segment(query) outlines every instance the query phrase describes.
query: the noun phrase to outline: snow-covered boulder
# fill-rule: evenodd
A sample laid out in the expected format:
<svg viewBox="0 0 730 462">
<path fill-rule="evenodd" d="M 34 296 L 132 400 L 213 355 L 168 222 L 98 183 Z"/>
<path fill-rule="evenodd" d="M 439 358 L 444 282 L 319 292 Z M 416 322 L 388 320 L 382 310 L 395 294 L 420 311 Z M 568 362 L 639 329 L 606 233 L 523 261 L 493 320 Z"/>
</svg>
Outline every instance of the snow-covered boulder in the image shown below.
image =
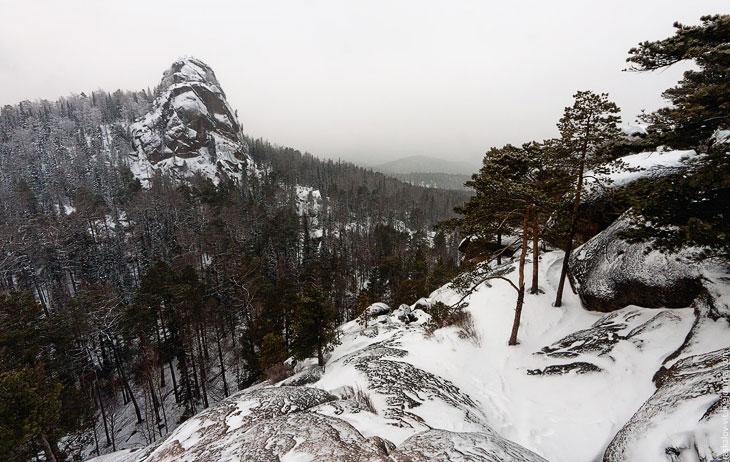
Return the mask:
<svg viewBox="0 0 730 462">
<path fill-rule="evenodd" d="M 592 238 L 573 253 L 570 262 L 570 276 L 585 308 L 589 310 L 609 312 L 630 305 L 634 305 L 652 308 L 661 307 L 688 307 L 703 289 L 701 273 L 687 251 L 676 254 L 663 253 L 649 248 L 647 243 L 628 243 L 620 237 L 620 233 L 629 227 L 632 219 L 628 214 L 624 214 L 606 229 Z"/>
<path fill-rule="evenodd" d="M 341 419 L 309 412 L 288 414 L 260 422 L 231 442 L 223 454 L 223 458 L 195 459 L 197 461 L 274 462 L 291 461 L 321 461 L 388 462 L 387 452 L 392 446 L 378 436 L 366 438 L 350 424 Z"/>
<path fill-rule="evenodd" d="M 699 155 L 693 150 L 673 150 L 662 148 L 657 149 L 657 151 L 645 152 L 624 156 L 619 159 L 627 169 L 608 174 L 608 188 L 615 188 L 625 186 L 640 179 L 649 178 L 658 178 L 680 172 L 687 169 L 686 161 L 696 158 Z M 600 188 L 593 188 L 596 181 L 589 178 L 587 185 L 589 189 L 593 189 L 594 193 L 600 194 Z"/>
<path fill-rule="evenodd" d="M 372 317 L 376 317 L 382 315 L 391 313 L 391 309 L 386 303 L 378 302 L 371 305 L 366 309 L 368 316 Z"/>
<path fill-rule="evenodd" d="M 418 319 L 413 313 L 411 306 L 405 304 L 401 304 L 399 308 L 393 313 L 399 321 L 407 324 L 411 322 L 417 321 Z"/>
<path fill-rule="evenodd" d="M 616 435 L 606 449 L 603 462 L 655 461 L 662 462 L 669 460 L 678 462 L 727 460 L 730 456 L 727 444 L 727 405 L 729 397 L 727 386 L 727 372 L 730 367 L 730 347 L 682 359 L 656 378 L 658 389 L 639 409 Z"/>
<path fill-rule="evenodd" d="M 241 127 L 212 69 L 201 61 L 194 58 L 184 58 L 176 61 L 165 73 L 157 90 L 158 94 L 153 103 L 151 112 L 130 126 L 135 151 L 129 157 L 129 164 L 132 171 L 145 185 L 156 172 L 167 173 L 178 179 L 188 177 L 197 171 L 217 182 L 222 178 L 239 179 L 250 161 L 247 144 L 244 139 Z"/>
<path fill-rule="evenodd" d="M 251 460 L 273 460 L 269 459 L 245 459 L 235 458 L 254 450 L 255 441 L 248 437 L 250 430 L 258 425 L 257 433 L 262 437 L 279 422 L 283 428 L 292 423 L 288 420 L 277 420 L 277 418 L 306 410 L 317 405 L 336 399 L 334 395 L 320 389 L 304 387 L 270 387 L 247 390 L 236 394 L 208 409 L 199 413 L 179 426 L 144 462 Z M 270 427 L 260 427 L 268 422 Z"/>
<path fill-rule="evenodd" d="M 398 462 L 547 462 L 544 458 L 524 448 L 493 433 L 477 432 L 470 432 L 462 433 L 436 429 L 419 433 L 405 440 L 391 455 L 393 461 Z"/>
</svg>

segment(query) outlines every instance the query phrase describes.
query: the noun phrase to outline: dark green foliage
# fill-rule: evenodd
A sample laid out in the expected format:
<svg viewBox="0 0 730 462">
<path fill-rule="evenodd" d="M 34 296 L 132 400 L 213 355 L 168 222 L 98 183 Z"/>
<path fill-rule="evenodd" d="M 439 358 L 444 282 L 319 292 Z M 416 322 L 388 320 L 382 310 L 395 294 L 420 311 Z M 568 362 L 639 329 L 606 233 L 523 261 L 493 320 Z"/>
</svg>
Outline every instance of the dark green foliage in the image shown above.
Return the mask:
<svg viewBox="0 0 730 462">
<path fill-rule="evenodd" d="M 690 147 L 705 151 L 706 155 L 692 159 L 683 171 L 655 180 L 646 180 L 632 187 L 631 203 L 633 213 L 639 218 L 636 225 L 623 235 L 631 241 L 650 241 L 653 248 L 668 251 L 675 251 L 684 247 L 701 247 L 700 258 L 715 256 L 730 258 L 730 226 L 728 222 L 730 202 L 730 145 L 717 143 L 711 136 L 717 129 L 730 129 L 730 15 L 702 16 L 700 25 L 690 26 L 675 23 L 675 34 L 665 39 L 651 42 L 647 41 L 630 50 L 628 59 L 634 71 L 648 71 L 659 70 L 683 61 L 691 61 L 698 67 L 687 71 L 676 86 L 665 91 L 662 96 L 672 104 L 644 117 L 650 123 L 648 139 L 655 143 L 668 144 L 675 148 Z"/>
<path fill-rule="evenodd" d="M 673 252 L 685 247 L 694 247 L 701 248 L 698 258 L 717 257 L 730 258 L 730 222 L 727 218 L 730 214 L 730 163 L 727 158 L 728 154 L 724 149 L 691 162 L 689 171 L 659 179 L 643 181 L 632 187 L 632 213 L 638 217 L 636 225 L 622 235 L 630 241 L 650 241 L 652 248 Z"/>
<path fill-rule="evenodd" d="M 281 335 L 270 333 L 263 336 L 260 352 L 260 362 L 261 368 L 265 371 L 277 364 L 284 362 L 289 356 L 285 340 Z"/>
<path fill-rule="evenodd" d="M 653 71 L 663 69 L 683 61 L 692 61 L 698 68 L 686 71 L 678 85 L 667 90 L 661 95 L 672 104 L 644 117 L 649 124 L 649 138 L 656 144 L 666 144 L 679 148 L 707 146 L 710 135 L 719 127 L 727 128 L 730 124 L 730 14 L 701 17 L 701 24 L 692 27 L 675 22 L 676 34 L 663 40 L 643 42 L 630 50 L 627 60 L 631 64 L 629 71 Z"/>
<path fill-rule="evenodd" d="M 41 352 L 42 345 L 40 337 L 43 322 L 40 318 L 43 311 L 30 294 L 19 292 L 11 292 L 7 293 L 0 293 L 0 370 L 10 370 L 33 364 L 38 358 Z"/>
<path fill-rule="evenodd" d="M 428 309 L 428 313 L 431 317 L 426 326 L 427 331 L 433 332 L 437 329 L 444 327 L 448 324 L 448 320 L 456 310 L 460 310 L 462 308 L 454 308 L 439 301 L 432 304 Z"/>
<path fill-rule="evenodd" d="M 41 367 L 18 369 L 0 373 L 0 459 L 11 461 L 19 461 L 26 460 L 30 453 L 28 445 L 34 443 L 39 445 L 41 437 L 47 439 L 58 432 L 62 409 L 61 395 L 62 387 L 61 383 L 46 376 Z"/>
<path fill-rule="evenodd" d="M 292 350 L 296 359 L 302 360 L 317 355 L 319 366 L 324 366 L 324 355 L 336 342 L 336 309 L 324 296 L 319 290 L 313 288 L 307 290 L 297 304 L 295 312 L 293 325 L 294 339 Z"/>
</svg>

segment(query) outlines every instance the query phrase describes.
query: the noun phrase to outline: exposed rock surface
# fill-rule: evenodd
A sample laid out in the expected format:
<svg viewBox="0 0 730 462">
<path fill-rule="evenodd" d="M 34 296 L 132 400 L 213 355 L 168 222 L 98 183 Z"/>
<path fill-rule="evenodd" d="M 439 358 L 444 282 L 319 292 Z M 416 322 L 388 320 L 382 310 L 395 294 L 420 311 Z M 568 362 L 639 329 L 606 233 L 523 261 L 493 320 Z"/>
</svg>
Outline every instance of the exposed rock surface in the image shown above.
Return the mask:
<svg viewBox="0 0 730 462">
<path fill-rule="evenodd" d="M 453 432 L 442 430 L 431 430 L 414 435 L 403 442 L 391 456 L 393 461 L 400 462 L 546 462 L 546 460 L 534 453 L 493 433 L 470 432 L 466 433 Z"/>
<path fill-rule="evenodd" d="M 701 274 L 694 262 L 690 260 L 688 253 L 666 254 L 656 251 L 650 251 L 647 243 L 630 244 L 619 237 L 619 233 L 629 227 L 631 218 L 625 214 L 605 230 L 592 238 L 572 254 L 570 262 L 570 274 L 585 308 L 589 310 L 609 312 L 630 305 L 634 305 L 651 308 L 664 307 L 688 307 L 703 289 Z"/>
<path fill-rule="evenodd" d="M 133 172 L 144 184 L 156 172 L 170 173 L 176 178 L 183 178 L 199 172 L 217 182 L 222 178 L 239 179 L 250 161 L 247 145 L 243 137 L 241 126 L 227 101 L 224 93 L 211 68 L 195 58 L 184 58 L 175 62 L 164 74 L 150 113 L 130 127 L 135 151 L 130 156 L 130 166 Z"/>
<path fill-rule="evenodd" d="M 317 405 L 337 399 L 334 395 L 320 389 L 301 387 L 284 387 L 274 388 L 270 387 L 243 391 L 196 415 L 181 425 L 147 458 L 146 462 L 182 461 L 199 462 L 224 460 L 231 452 L 238 453 L 243 448 L 250 448 L 253 443 L 250 438 L 245 437 L 249 430 L 265 421 L 274 420 L 278 417 L 305 410 Z M 257 433 L 266 434 L 266 429 L 259 429 Z"/>
<path fill-rule="evenodd" d="M 611 441 L 604 455 L 604 462 L 634 461 L 638 460 L 652 462 L 641 456 L 656 454 L 655 461 L 707 461 L 726 460 L 729 456 L 727 446 L 723 446 L 723 435 L 722 414 L 727 412 L 729 395 L 723 380 L 727 381 L 727 372 L 730 367 L 730 347 L 709 353 L 689 357 L 680 361 L 656 377 L 658 389 L 638 410 Z"/>
<path fill-rule="evenodd" d="M 543 369 L 529 369 L 527 372 L 528 375 L 561 375 L 573 372 L 577 374 L 584 374 L 592 372 L 599 372 L 603 370 L 594 364 L 586 362 L 579 361 L 566 364 L 559 364 L 547 366 Z"/>
<path fill-rule="evenodd" d="M 681 317 L 667 310 L 662 311 L 646 320 L 645 313 L 641 310 L 634 309 L 618 312 L 610 313 L 602 317 L 589 328 L 577 331 L 561 339 L 549 346 L 544 347 L 539 353 L 554 358 L 575 358 L 581 355 L 590 354 L 597 356 L 605 355 L 611 352 L 616 344 L 622 340 L 631 341 L 638 345 L 642 344 L 641 334 L 663 326 L 669 324 L 681 322 Z"/>
<path fill-rule="evenodd" d="M 392 445 L 379 437 L 365 438 L 350 424 L 340 419 L 309 412 L 304 412 L 285 415 L 258 423 L 240 436 L 226 450 L 225 459 L 245 462 L 278 462 L 286 460 L 373 462 L 389 461 L 387 454 Z M 201 462 L 218 462 L 219 458 L 195 459 Z"/>
<path fill-rule="evenodd" d="M 415 367 L 407 362 L 397 360 L 408 355 L 407 351 L 398 347 L 397 334 L 387 340 L 372 344 L 340 360 L 345 364 L 354 364 L 355 368 L 367 377 L 369 391 L 385 396 L 387 405 L 384 414 L 387 418 L 394 420 L 396 425 L 419 429 L 426 429 L 430 428 L 417 413 L 412 411 L 427 402 L 439 401 L 463 413 L 464 420 L 489 430 L 478 410 L 479 406 L 451 382 L 431 373 Z"/>
</svg>

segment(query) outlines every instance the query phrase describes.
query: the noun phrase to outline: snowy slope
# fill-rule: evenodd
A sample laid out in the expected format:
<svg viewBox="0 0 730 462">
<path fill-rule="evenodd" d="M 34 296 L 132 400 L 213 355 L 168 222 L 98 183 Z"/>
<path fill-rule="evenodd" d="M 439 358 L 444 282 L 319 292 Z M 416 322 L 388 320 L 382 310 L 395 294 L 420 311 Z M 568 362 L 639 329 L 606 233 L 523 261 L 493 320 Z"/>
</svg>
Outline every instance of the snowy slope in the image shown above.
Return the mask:
<svg viewBox="0 0 730 462">
<path fill-rule="evenodd" d="M 341 343 L 329 356 L 324 374 L 309 362 L 299 363 L 297 374 L 283 383 L 306 383 L 317 402 L 307 397 L 307 409 L 266 419 L 242 431 L 240 425 L 222 424 L 210 415 L 230 416 L 219 406 L 187 422 L 156 449 L 154 454 L 175 454 L 175 460 L 185 460 L 192 450 L 207 451 L 206 435 L 215 435 L 216 446 L 226 450 L 210 460 L 321 460 L 321 447 L 331 448 L 332 460 L 519 460 L 588 461 L 599 460 L 619 432 L 624 437 L 610 448 L 615 460 L 665 461 L 665 448 L 674 441 L 660 430 L 638 439 L 631 428 L 645 428 L 648 415 L 663 419 L 684 418 L 689 429 L 719 392 L 705 390 L 696 405 L 685 406 L 680 417 L 663 417 L 662 396 L 682 396 L 681 380 L 665 380 L 673 387 L 654 398 L 657 387 L 652 379 L 672 353 L 680 348 L 696 320 L 693 308 L 651 309 L 631 306 L 606 314 L 584 311 L 576 295 L 567 293 L 562 308 L 551 307 L 562 255 L 556 251 L 541 256 L 541 295 L 526 295 L 518 346 L 506 345 L 514 314 L 515 290 L 502 280 L 481 287 L 466 299 L 480 340 L 466 337 L 455 327 L 442 328 L 429 337 L 423 326 L 430 316 L 413 306 L 378 315 L 366 325 L 355 320 L 341 326 Z M 713 327 L 712 336 L 697 336 L 692 354 L 704 353 L 730 346 L 730 328 L 721 322 Z M 274 389 L 262 384 L 225 404 L 229 409 L 250 408 L 251 394 Z M 719 433 L 704 432 L 687 438 L 700 438 L 704 454 L 720 449 Z M 370 396 L 375 414 L 352 398 L 346 387 L 360 388 Z M 456 302 L 461 296 L 445 286 L 426 301 Z M 717 372 L 696 375 L 695 390 L 717 378 Z M 351 458 L 352 442 L 362 445 L 366 459 Z M 167 458 L 149 458 L 141 451 L 139 461 L 174 460 Z M 414 322 L 403 323 L 409 310 Z M 316 434 L 317 446 L 307 443 Z M 293 387 L 279 389 L 288 396 Z M 516 270 L 507 276 L 516 281 Z M 715 361 L 712 371 L 721 370 Z M 373 311 L 384 312 L 380 304 Z"/>
</svg>

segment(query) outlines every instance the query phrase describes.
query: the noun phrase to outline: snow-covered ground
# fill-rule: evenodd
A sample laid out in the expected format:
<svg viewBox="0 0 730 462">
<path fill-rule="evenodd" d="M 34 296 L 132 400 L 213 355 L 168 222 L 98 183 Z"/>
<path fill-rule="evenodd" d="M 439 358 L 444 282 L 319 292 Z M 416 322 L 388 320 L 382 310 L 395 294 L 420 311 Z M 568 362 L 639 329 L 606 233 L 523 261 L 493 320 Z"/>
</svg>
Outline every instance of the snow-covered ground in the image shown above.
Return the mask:
<svg viewBox="0 0 730 462">
<path fill-rule="evenodd" d="M 555 361 L 534 353 L 576 331 L 588 328 L 606 314 L 584 311 L 577 296 L 568 291 L 560 308 L 552 307 L 562 257 L 560 252 L 551 252 L 542 257 L 542 294 L 526 296 L 519 336 L 520 345 L 509 347 L 507 343 L 514 316 L 515 290 L 505 281 L 492 281 L 490 287 L 484 286 L 466 299 L 481 338 L 480 346 L 460 337 L 457 328 L 452 327 L 436 331 L 432 338 L 425 338 L 421 329 L 410 329 L 397 340 L 408 354 L 403 360 L 421 369 L 447 379 L 476 401 L 486 417 L 488 425 L 501 435 L 553 461 L 587 461 L 599 459 L 613 436 L 655 389 L 651 379 L 666 357 L 680 346 L 694 319 L 691 308 L 668 310 L 677 316 L 678 322 L 655 333 L 640 346 L 632 342 L 619 342 L 608 355 L 587 355 L 604 371 L 599 373 L 557 375 L 553 376 L 529 375 L 528 370 L 541 369 L 550 364 L 577 362 L 581 357 Z M 338 364 L 337 359 L 394 334 L 389 331 L 371 339 L 356 334 L 361 328 L 355 321 L 343 326 L 345 334 L 342 345 L 335 349 L 323 378 L 313 385 L 329 390 L 354 383 L 365 389 L 368 381 L 349 367 Z M 470 430 L 465 422 L 448 420 L 449 410 L 445 408 L 412 409 L 431 426 L 458 431 Z M 369 435 L 376 434 L 387 437 L 397 444 L 412 433 L 404 429 L 376 428 L 354 421 L 354 426 Z M 619 312 L 636 312 L 634 326 L 666 310 L 626 307 Z M 433 294 L 432 299 L 452 303 L 459 301 L 460 295 L 444 287 Z M 516 270 L 509 277 L 515 279 Z"/>
<path fill-rule="evenodd" d="M 483 458 L 438 460 L 524 460 L 581 461 L 601 461 L 609 444 L 622 429 L 633 418 L 633 428 L 645 428 L 637 410 L 656 412 L 657 389 L 653 377 L 671 354 L 681 346 L 696 319 L 693 308 L 653 309 L 630 306 L 608 314 L 584 311 L 577 296 L 568 291 L 560 308 L 552 307 L 562 256 L 560 252 L 548 252 L 541 257 L 541 293 L 526 296 L 517 347 L 507 345 L 514 314 L 516 291 L 505 281 L 493 280 L 465 299 L 478 336 L 465 336 L 458 327 L 446 327 L 427 336 L 424 325 L 430 317 L 415 305 L 372 317 L 366 325 L 360 319 L 341 325 L 341 343 L 329 354 L 325 371 L 312 375 L 313 361 L 299 363 L 296 375 L 282 383 L 290 386 L 301 382 L 330 394 L 325 398 L 308 391 L 305 402 L 317 401 L 294 417 L 267 417 L 250 427 L 231 424 L 229 417 L 216 420 L 215 415 L 233 416 L 224 409 L 238 409 L 237 400 L 258 399 L 258 408 L 245 404 L 246 409 L 266 409 L 269 401 L 255 397 L 269 386 L 263 384 L 230 400 L 185 423 L 148 457 L 140 450 L 138 461 L 184 460 L 197 453 L 222 460 L 257 460 L 250 454 L 262 444 L 272 460 L 317 459 L 313 454 L 332 443 L 339 454 L 349 454 L 343 442 L 358 441 L 372 453 L 372 460 L 409 460 L 414 447 L 422 447 L 426 441 L 431 449 L 457 454 L 456 444 L 481 453 Z M 631 454 L 631 460 L 666 461 L 665 447 L 683 435 L 691 443 L 702 438 L 711 440 L 707 447 L 718 447 L 716 431 L 688 438 L 712 396 L 706 395 L 680 402 L 675 413 L 638 445 L 614 445 L 612 453 Z M 700 336 L 691 349 L 694 355 L 730 346 L 730 330 L 720 322 L 708 336 Z M 370 412 L 351 400 L 347 386 L 368 393 L 376 412 Z M 433 293 L 429 302 L 455 303 L 462 297 L 447 286 Z M 320 439 L 316 449 L 305 449 L 316 427 L 336 437 Z M 486 454 L 514 454 L 521 458 L 486 458 Z M 381 438 L 390 442 L 391 450 L 376 450 Z M 289 403 L 292 386 L 281 389 Z M 258 443 L 251 439 L 254 434 L 267 439 Z M 410 310 L 412 322 L 400 321 Z M 205 440 L 216 434 L 215 445 Z M 507 277 L 516 282 L 515 269 Z"/>
</svg>

